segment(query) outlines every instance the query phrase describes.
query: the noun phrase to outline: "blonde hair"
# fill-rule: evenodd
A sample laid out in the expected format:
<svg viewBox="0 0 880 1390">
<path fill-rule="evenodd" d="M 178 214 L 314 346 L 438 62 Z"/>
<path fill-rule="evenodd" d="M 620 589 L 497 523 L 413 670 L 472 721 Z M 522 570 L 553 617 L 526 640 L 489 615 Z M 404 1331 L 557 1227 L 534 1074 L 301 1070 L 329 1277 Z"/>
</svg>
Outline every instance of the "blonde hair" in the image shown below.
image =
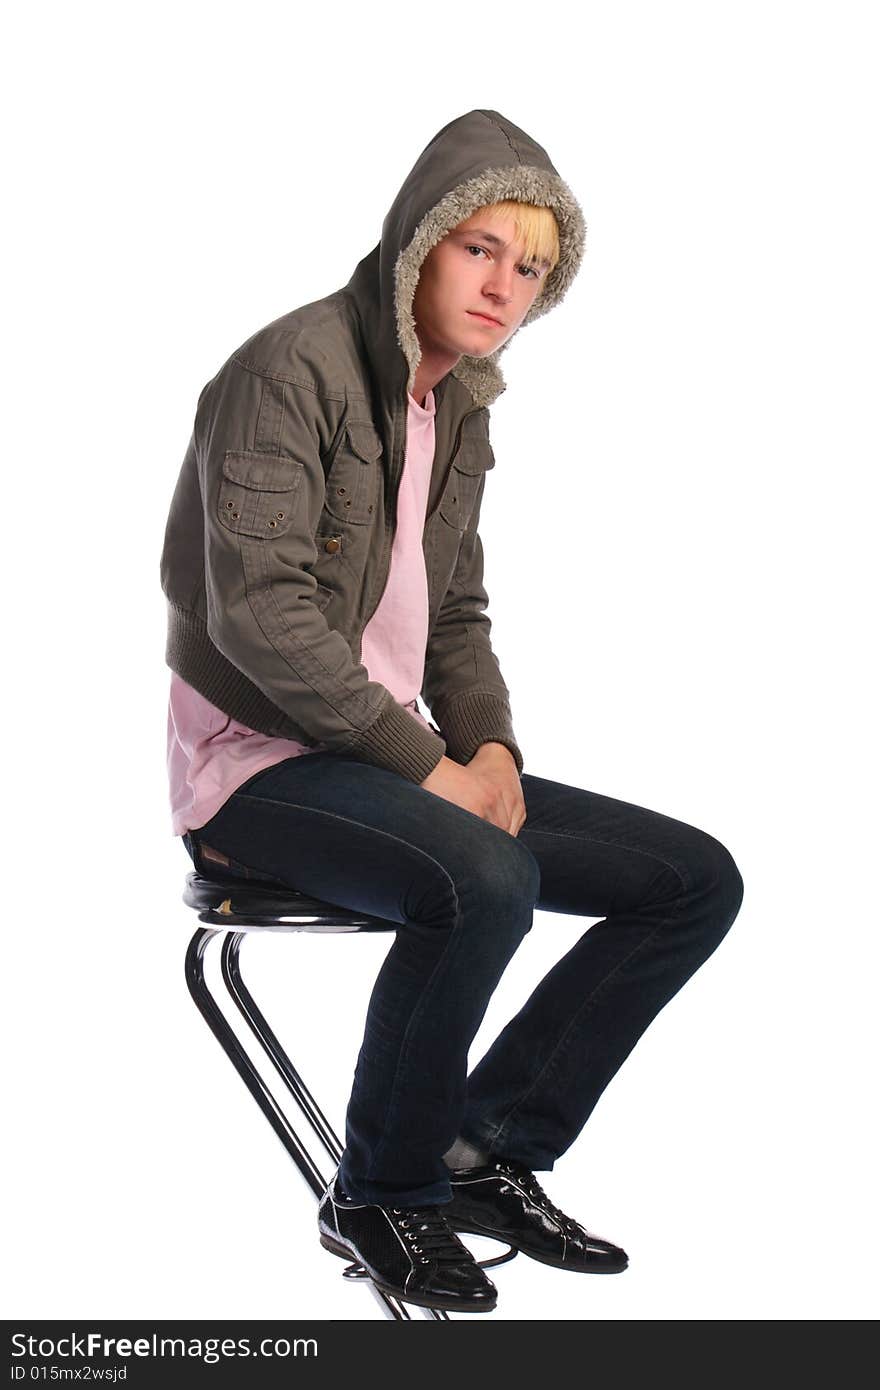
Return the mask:
<svg viewBox="0 0 880 1390">
<path fill-rule="evenodd" d="M 516 239 L 524 248 L 523 259 L 525 263 L 532 261 L 545 261 L 549 263 L 541 279 L 542 290 L 560 259 L 559 227 L 555 216 L 550 207 L 516 200 L 504 200 L 478 209 L 489 217 L 509 217 L 513 219 Z"/>
</svg>

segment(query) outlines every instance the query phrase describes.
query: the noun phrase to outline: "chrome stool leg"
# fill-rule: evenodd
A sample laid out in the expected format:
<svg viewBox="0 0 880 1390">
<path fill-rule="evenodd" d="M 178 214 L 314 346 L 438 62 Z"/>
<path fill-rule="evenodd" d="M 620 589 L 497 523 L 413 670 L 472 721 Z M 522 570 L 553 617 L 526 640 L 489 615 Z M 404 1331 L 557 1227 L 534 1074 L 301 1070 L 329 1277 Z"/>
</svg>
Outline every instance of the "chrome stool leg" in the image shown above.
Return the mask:
<svg viewBox="0 0 880 1390">
<path fill-rule="evenodd" d="M 207 927 L 197 929 L 188 946 L 185 963 L 186 980 L 191 997 L 318 1201 L 327 1185 L 316 1165 L 245 1051 L 209 989 L 204 974 L 204 959 L 207 946 L 220 929 Z M 227 931 L 221 959 L 224 981 L 247 1022 L 278 1070 L 303 1113 L 332 1157 L 338 1159 L 331 1146 L 335 1143 L 341 1156 L 339 1141 L 284 1052 L 283 1048 L 254 1002 L 241 978 L 238 959 L 241 933 Z M 386 1317 L 393 1320 L 411 1320 L 409 1312 L 401 1300 L 378 1289 L 359 1264 L 353 1263 L 342 1272 L 349 1277 L 366 1278 Z M 448 1312 L 438 1309 L 419 1309 L 424 1316 L 433 1320 L 448 1320 Z"/>
<path fill-rule="evenodd" d="M 250 1027 L 333 1162 L 338 1165 L 342 1155 L 343 1146 L 287 1055 L 243 981 L 240 963 L 240 947 L 246 933 L 230 931 L 226 934 L 221 953 L 221 968 L 227 989 Z M 326 1184 L 322 1184 L 320 1196 Z"/>
<path fill-rule="evenodd" d="M 319 1199 L 326 1185 L 320 1173 L 235 1034 L 208 988 L 204 975 L 204 956 L 207 945 L 218 932 L 210 928 L 198 928 L 191 940 L 186 955 L 185 969 L 187 982 L 192 998 L 265 1116 L 315 1195 Z"/>
</svg>

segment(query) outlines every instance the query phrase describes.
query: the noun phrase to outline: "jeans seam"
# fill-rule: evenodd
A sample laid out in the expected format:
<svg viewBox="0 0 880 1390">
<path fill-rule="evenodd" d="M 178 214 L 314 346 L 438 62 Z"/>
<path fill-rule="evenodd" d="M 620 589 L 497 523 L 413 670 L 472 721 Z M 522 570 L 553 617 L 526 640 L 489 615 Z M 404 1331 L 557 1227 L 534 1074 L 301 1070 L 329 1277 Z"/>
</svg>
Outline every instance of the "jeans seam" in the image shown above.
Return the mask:
<svg viewBox="0 0 880 1390">
<path fill-rule="evenodd" d="M 673 913 L 666 918 L 598 983 L 575 1013 L 544 1064 L 529 1086 L 508 1110 L 499 1124 L 492 1129 L 491 1138 L 493 1143 L 509 1123 L 512 1118 L 533 1092 L 559 1054 L 566 1040 L 583 1013 L 594 1001 L 597 995 L 612 978 L 640 952 L 644 950 L 662 930 L 666 928 L 681 912 L 684 901 L 680 898 Z"/>
<path fill-rule="evenodd" d="M 678 866 L 667 860 L 662 855 L 650 850 L 646 850 L 618 841 L 611 841 L 584 834 L 571 834 L 566 832 L 547 830 L 531 827 L 526 823 L 523 827 L 523 833 L 527 832 L 531 835 L 544 835 L 618 848 L 652 859 L 662 864 L 677 875 L 683 892 L 691 891 L 691 886 Z"/>
<path fill-rule="evenodd" d="M 362 1180 L 366 1183 L 370 1181 L 384 1150 L 389 1120 L 408 1069 L 412 1032 L 424 1012 L 427 1000 L 441 970 L 447 963 L 451 951 L 461 937 L 460 931 L 461 913 L 457 906 L 455 922 L 444 949 L 434 967 L 422 993 L 413 1010 L 405 1030 L 388 1100 L 383 1117 L 382 1128 L 370 1161 L 369 1167 Z"/>
<path fill-rule="evenodd" d="M 269 805 L 291 810 L 303 811 L 315 815 L 325 816 L 369 832 L 392 840 L 417 856 L 422 857 L 435 866 L 447 881 L 457 903 L 458 897 L 454 881 L 446 868 L 427 851 L 394 833 L 347 816 L 318 807 L 303 805 L 266 796 L 255 796 L 244 793 L 234 795 L 238 801 L 250 800 L 263 805 Z"/>
</svg>

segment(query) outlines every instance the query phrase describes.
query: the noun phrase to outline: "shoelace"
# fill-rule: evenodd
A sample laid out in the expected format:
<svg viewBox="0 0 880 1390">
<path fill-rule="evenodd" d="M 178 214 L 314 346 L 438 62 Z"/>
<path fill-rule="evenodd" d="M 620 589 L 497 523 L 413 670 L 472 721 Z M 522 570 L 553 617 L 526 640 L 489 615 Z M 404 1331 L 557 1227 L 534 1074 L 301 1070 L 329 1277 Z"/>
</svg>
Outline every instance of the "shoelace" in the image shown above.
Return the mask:
<svg viewBox="0 0 880 1390">
<path fill-rule="evenodd" d="M 393 1208 L 388 1209 L 398 1218 L 396 1223 L 405 1233 L 405 1237 L 411 1244 L 413 1253 L 419 1255 L 421 1263 L 429 1263 L 429 1257 L 441 1263 L 458 1264 L 475 1258 L 450 1228 L 438 1205 L 431 1204 L 423 1207 Z"/>
<path fill-rule="evenodd" d="M 577 1222 L 568 1216 L 553 1203 L 531 1171 L 511 1161 L 504 1161 L 495 1163 L 496 1169 L 515 1179 L 525 1190 L 530 1199 L 570 1231 L 582 1234 L 585 1229 Z"/>
</svg>

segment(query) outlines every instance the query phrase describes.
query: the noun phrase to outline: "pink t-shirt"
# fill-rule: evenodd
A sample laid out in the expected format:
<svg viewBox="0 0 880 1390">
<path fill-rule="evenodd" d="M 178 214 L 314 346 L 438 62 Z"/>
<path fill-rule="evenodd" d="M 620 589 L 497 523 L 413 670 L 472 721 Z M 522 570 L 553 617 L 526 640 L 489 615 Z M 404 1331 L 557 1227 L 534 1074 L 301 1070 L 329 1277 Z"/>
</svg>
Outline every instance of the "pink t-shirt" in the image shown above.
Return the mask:
<svg viewBox="0 0 880 1390">
<path fill-rule="evenodd" d="M 407 447 L 398 496 L 397 521 L 387 582 L 380 602 L 363 633 L 361 659 L 371 679 L 382 683 L 425 727 L 430 727 L 417 708 L 417 698 L 422 686 L 428 629 L 428 590 L 422 542 L 435 447 L 435 399 L 429 390 L 422 408 L 408 392 Z M 287 758 L 324 750 L 325 744 L 306 746 L 293 740 L 263 735 L 230 718 L 172 672 L 169 697 L 167 758 L 173 835 L 203 827 L 219 810 L 233 792 L 254 774 Z"/>
</svg>

